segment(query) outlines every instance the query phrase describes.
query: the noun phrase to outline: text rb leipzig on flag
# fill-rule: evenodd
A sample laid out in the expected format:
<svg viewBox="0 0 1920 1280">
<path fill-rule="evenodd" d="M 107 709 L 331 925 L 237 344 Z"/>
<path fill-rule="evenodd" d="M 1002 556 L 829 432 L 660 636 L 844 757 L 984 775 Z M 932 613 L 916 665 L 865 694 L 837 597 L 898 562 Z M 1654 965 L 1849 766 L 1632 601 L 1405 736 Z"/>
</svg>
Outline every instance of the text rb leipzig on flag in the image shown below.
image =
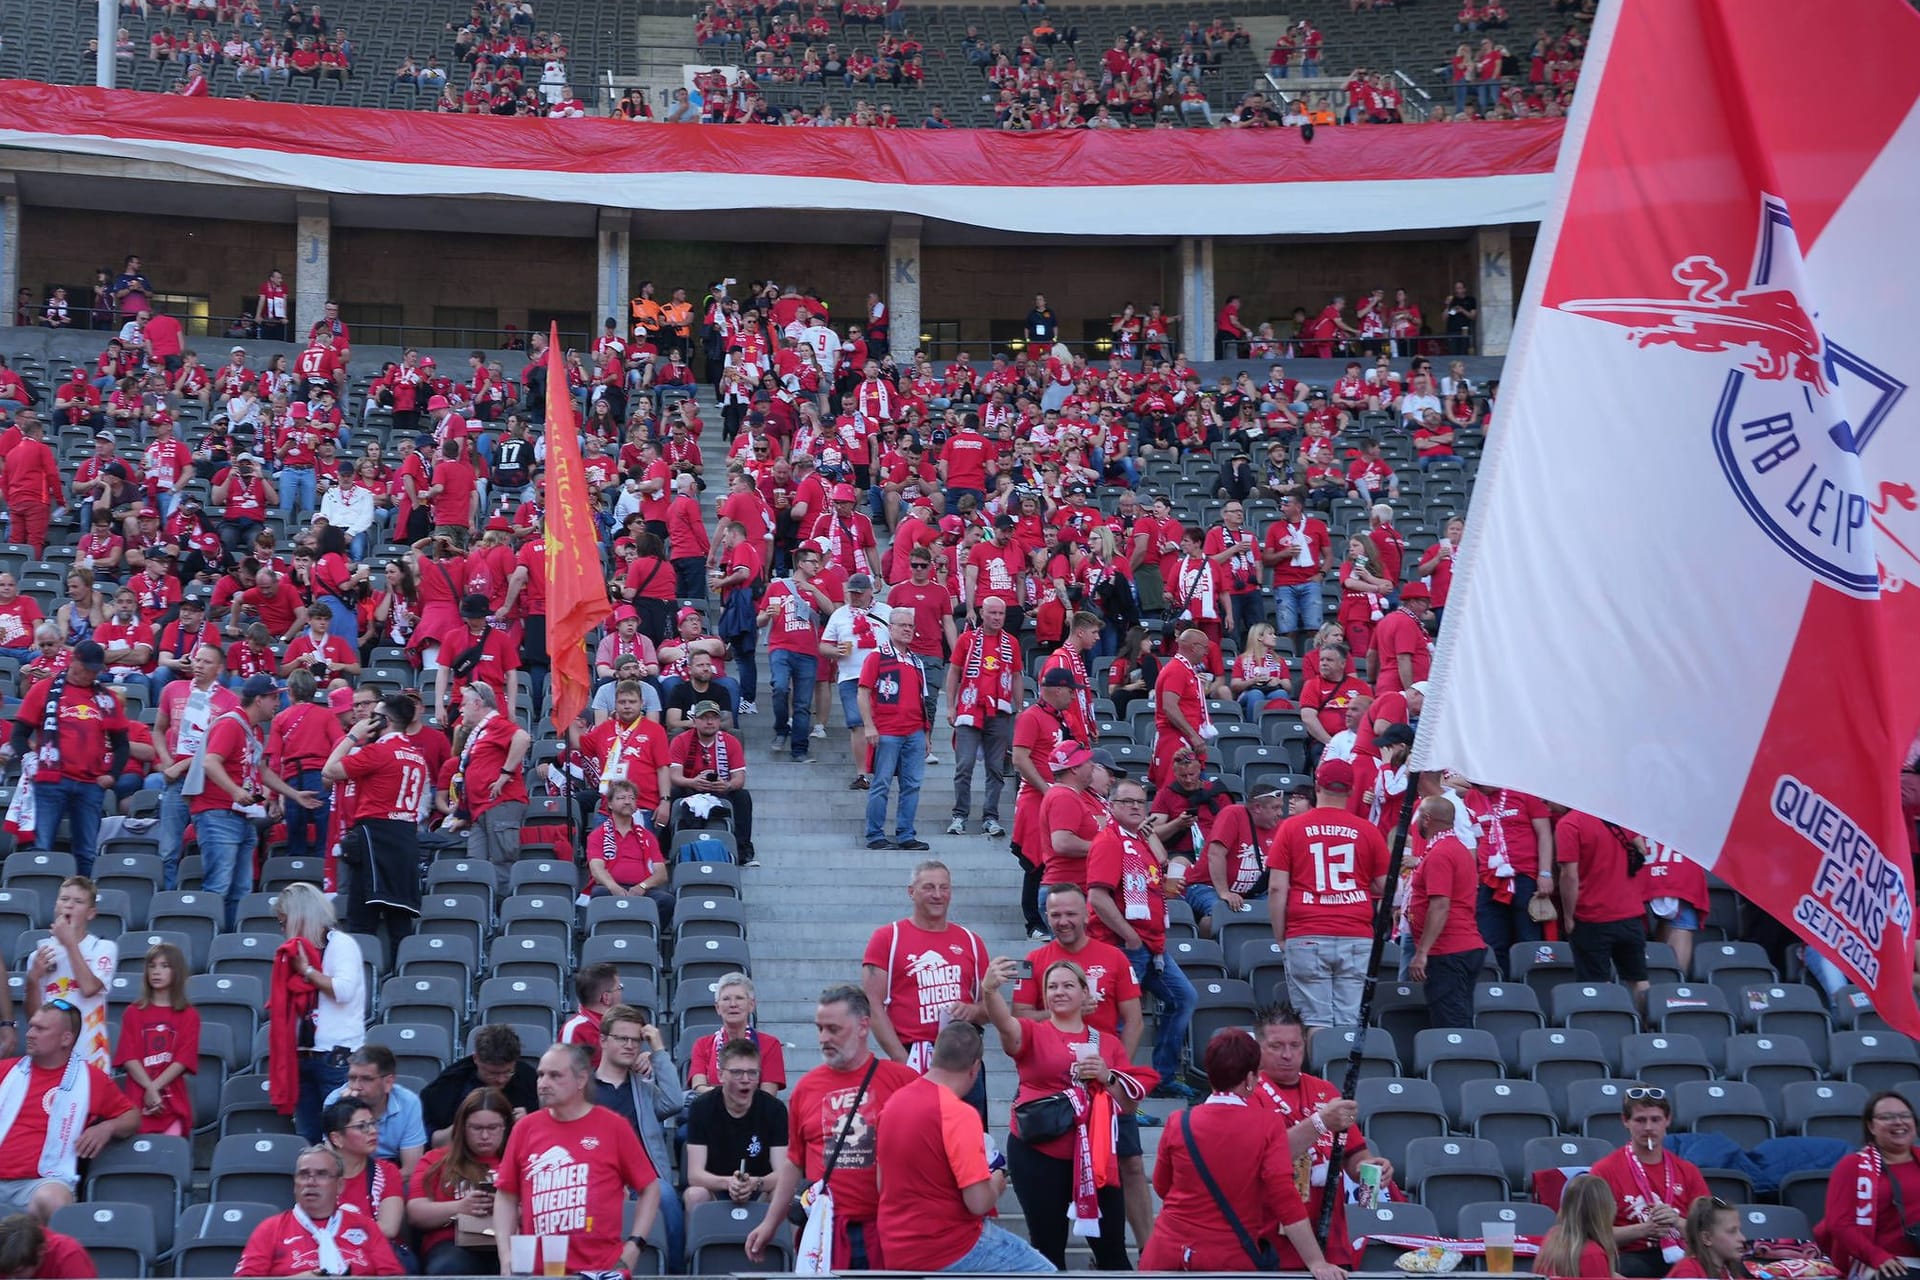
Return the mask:
<svg viewBox="0 0 1920 1280">
<path fill-rule="evenodd" d="M 1560 161 L 1555 209 L 1543 224 L 1453 587 L 1413 764 L 1525 789 L 1631 827 L 1705 865 L 1795 931 L 1865 991 L 1889 1023 L 1920 1036 L 1914 992 L 1913 822 L 1901 812 L 1898 784 L 1920 729 L 1920 395 L 1908 394 L 1920 367 L 1907 317 L 1920 293 L 1920 263 L 1909 249 L 1913 193 L 1920 185 L 1920 16 L 1899 0 L 1864 0 L 1800 22 L 1786 0 L 1614 0 L 1602 5 Z M 1843 65 L 1862 93 L 1844 122 L 1819 118 L 1781 88 L 1810 65 Z"/>
</svg>

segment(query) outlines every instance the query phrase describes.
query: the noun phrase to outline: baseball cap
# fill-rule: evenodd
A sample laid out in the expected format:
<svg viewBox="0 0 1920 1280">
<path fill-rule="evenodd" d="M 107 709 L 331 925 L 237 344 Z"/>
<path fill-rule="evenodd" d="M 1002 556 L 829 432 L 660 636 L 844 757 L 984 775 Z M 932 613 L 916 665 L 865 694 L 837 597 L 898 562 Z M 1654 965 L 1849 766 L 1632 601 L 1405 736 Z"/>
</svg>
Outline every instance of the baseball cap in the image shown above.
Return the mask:
<svg viewBox="0 0 1920 1280">
<path fill-rule="evenodd" d="M 1396 723 L 1375 734 L 1375 745 L 1381 747 L 1400 745 L 1412 745 L 1415 740 L 1415 733 L 1409 726 Z"/>
<path fill-rule="evenodd" d="M 1094 753 L 1082 744 L 1071 741 L 1063 741 L 1055 750 L 1049 762 L 1051 770 L 1056 774 L 1073 769 L 1092 762 Z"/>
<path fill-rule="evenodd" d="M 1077 688 L 1081 687 L 1073 672 L 1063 667 L 1056 667 L 1045 672 L 1040 681 L 1042 687 L 1058 687 Z"/>
<path fill-rule="evenodd" d="M 157 509 L 150 507 L 144 507 L 137 512 L 137 517 L 141 519 L 160 519 L 160 514 Z"/>
<path fill-rule="evenodd" d="M 938 528 L 942 534 L 950 536 L 960 536 L 964 531 L 964 523 L 958 515 L 949 514 L 941 517 L 938 523 Z"/>
<path fill-rule="evenodd" d="M 1092 753 L 1092 763 L 1104 769 L 1115 778 L 1125 778 L 1129 776 L 1127 768 L 1117 762 L 1111 752 L 1105 749 L 1095 749 Z"/>
<path fill-rule="evenodd" d="M 352 711 L 353 706 L 354 690 L 343 686 L 332 690 L 327 694 L 327 704 L 330 712 L 338 715 Z"/>
<path fill-rule="evenodd" d="M 704 614 L 698 607 L 686 606 L 679 609 L 675 616 L 676 623 L 690 618 L 704 619 Z"/>
<path fill-rule="evenodd" d="M 246 349 L 242 346 L 236 345 L 230 348 L 230 354 L 246 354 Z"/>
<path fill-rule="evenodd" d="M 257 674 L 247 678 L 240 691 L 240 699 L 244 702 L 271 695 L 276 695 L 279 691 L 278 685 L 271 676 Z"/>
<path fill-rule="evenodd" d="M 463 596 L 459 605 L 459 614 L 463 619 L 486 618 L 491 610 L 490 602 L 486 596 L 478 593 L 470 593 Z"/>
<path fill-rule="evenodd" d="M 1350 791 L 1354 782 L 1354 772 L 1351 764 L 1342 760 L 1324 760 L 1315 771 L 1315 782 L 1318 787 L 1332 791 Z"/>
<path fill-rule="evenodd" d="M 75 646 L 72 652 L 73 659 L 89 669 L 97 671 L 105 667 L 105 651 L 102 645 L 95 641 L 87 640 Z"/>
<path fill-rule="evenodd" d="M 107 430 L 102 430 L 96 433 L 95 440 L 114 440 L 113 434 Z"/>
<path fill-rule="evenodd" d="M 436 359 L 430 355 L 422 357 L 420 363 L 421 367 L 436 367 Z"/>
<path fill-rule="evenodd" d="M 848 578 L 845 585 L 848 590 L 861 591 L 869 591 L 873 589 L 874 585 L 872 578 L 868 574 L 856 573 Z"/>
<path fill-rule="evenodd" d="M 1430 683 L 1427 679 L 1414 682 L 1409 686 L 1407 692 L 1416 693 L 1424 698 L 1430 695 Z"/>
<path fill-rule="evenodd" d="M 717 702 L 709 699 L 696 702 L 691 709 L 690 715 L 695 718 L 711 714 L 716 716 L 722 714 L 722 709 Z"/>
<path fill-rule="evenodd" d="M 999 529 L 1011 530 L 1016 527 L 1017 522 L 1011 515 L 1001 514 L 994 520 L 994 528 Z"/>
</svg>

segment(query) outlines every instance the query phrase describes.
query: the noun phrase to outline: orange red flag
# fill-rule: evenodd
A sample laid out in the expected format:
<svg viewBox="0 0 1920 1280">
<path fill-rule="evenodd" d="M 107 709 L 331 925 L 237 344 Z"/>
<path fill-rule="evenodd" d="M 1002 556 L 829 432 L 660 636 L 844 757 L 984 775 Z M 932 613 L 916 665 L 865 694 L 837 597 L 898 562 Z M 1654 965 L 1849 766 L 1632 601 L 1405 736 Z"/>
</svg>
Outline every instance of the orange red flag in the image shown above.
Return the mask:
<svg viewBox="0 0 1920 1280">
<path fill-rule="evenodd" d="M 581 450 L 578 425 L 555 323 L 552 327 L 547 352 L 546 416 L 547 446 L 545 481 L 548 636 L 551 661 L 553 724 L 562 735 L 587 705 L 591 692 L 591 672 L 585 645 L 586 635 L 608 619 L 610 606 Z"/>
</svg>

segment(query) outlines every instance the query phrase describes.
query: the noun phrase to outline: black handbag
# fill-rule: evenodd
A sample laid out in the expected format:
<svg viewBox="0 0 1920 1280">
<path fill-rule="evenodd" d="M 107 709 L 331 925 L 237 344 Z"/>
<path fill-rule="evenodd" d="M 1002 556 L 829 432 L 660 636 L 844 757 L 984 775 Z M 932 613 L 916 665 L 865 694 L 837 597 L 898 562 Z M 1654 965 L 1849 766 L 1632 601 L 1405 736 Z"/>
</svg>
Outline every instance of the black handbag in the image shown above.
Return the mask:
<svg viewBox="0 0 1920 1280">
<path fill-rule="evenodd" d="M 1014 1108 L 1018 1136 L 1029 1145 L 1043 1144 L 1065 1136 L 1076 1128 L 1078 1121 L 1074 1103 L 1064 1091 L 1031 1100 Z"/>
<path fill-rule="evenodd" d="M 1192 1106 L 1181 1111 L 1182 1134 L 1192 1163 L 1220 1213 L 1232 1230 L 1257 1272 L 1277 1272 L 1281 1269 L 1278 1251 L 1271 1240 L 1255 1240 L 1245 1227 L 1213 1178 L 1194 1141 L 1191 1126 Z"/>
</svg>

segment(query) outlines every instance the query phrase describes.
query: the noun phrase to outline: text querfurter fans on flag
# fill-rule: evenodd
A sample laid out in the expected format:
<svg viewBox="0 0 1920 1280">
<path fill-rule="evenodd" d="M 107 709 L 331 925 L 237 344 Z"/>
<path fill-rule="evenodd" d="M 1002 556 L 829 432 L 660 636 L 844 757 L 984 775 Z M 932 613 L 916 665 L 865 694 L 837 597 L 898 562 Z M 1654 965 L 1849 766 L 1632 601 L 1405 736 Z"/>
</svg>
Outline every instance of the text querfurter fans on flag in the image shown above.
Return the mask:
<svg viewBox="0 0 1920 1280">
<path fill-rule="evenodd" d="M 592 500 L 585 476 L 575 411 L 555 324 L 551 329 L 547 353 L 546 412 L 546 505 L 547 633 L 551 660 L 553 724 L 561 735 L 588 704 L 591 692 L 591 674 L 585 647 L 585 636 L 608 619 L 610 608 L 592 511 Z"/>
<path fill-rule="evenodd" d="M 1917 369 L 1910 315 L 1920 276 L 1910 240 L 1920 159 L 1920 16 L 1898 0 L 1862 0 L 1808 17 L 1782 0 L 1610 0 L 1602 6 L 1559 168 L 1557 200 L 1539 241 L 1456 576 L 1413 764 L 1516 787 L 1602 815 L 1686 852 L 1808 939 L 1871 996 L 1889 1023 L 1920 1035 L 1913 990 L 1913 876 L 1896 784 L 1920 717 L 1920 396 L 1906 394 Z M 1812 66 L 1841 67 L 1858 92 L 1843 118 L 1810 110 L 1791 86 Z"/>
</svg>

